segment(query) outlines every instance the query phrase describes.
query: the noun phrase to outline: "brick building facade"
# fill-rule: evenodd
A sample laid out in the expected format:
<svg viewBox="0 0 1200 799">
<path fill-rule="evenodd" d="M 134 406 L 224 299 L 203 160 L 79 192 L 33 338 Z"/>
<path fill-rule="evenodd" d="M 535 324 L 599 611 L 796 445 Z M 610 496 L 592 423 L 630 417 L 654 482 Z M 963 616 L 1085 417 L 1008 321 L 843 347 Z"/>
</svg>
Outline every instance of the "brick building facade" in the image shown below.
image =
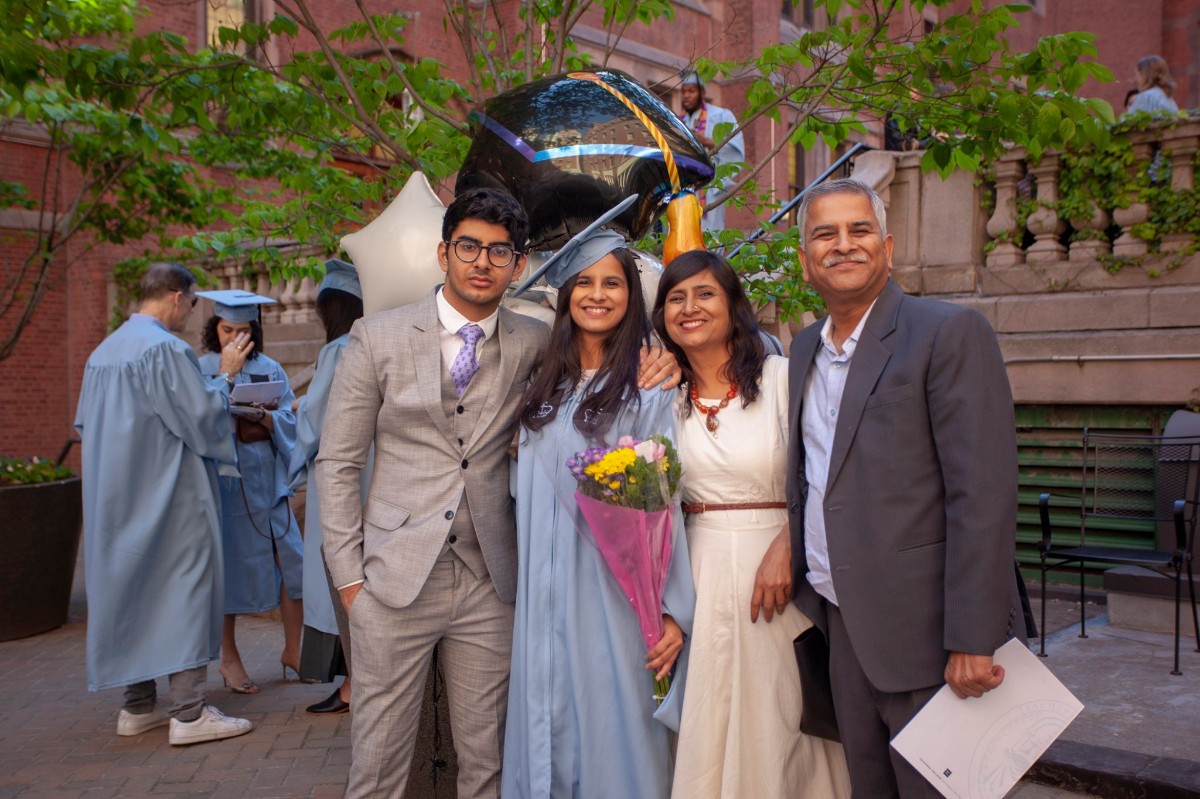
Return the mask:
<svg viewBox="0 0 1200 799">
<path fill-rule="evenodd" d="M 0 363 L 0 454 L 53 456 L 73 433 L 72 424 L 83 367 L 89 354 L 108 332 L 115 297 L 109 276 L 112 265 L 128 253 L 109 246 L 84 254 L 68 274 L 53 273 L 47 294 L 13 355 Z M 821 25 L 823 12 L 807 0 L 676 0 L 674 20 L 656 22 L 652 28 L 633 26 L 609 59 L 609 65 L 623 70 L 662 93 L 677 110 L 676 87 L 679 69 L 696 57 L 744 58 L 766 46 L 796 37 L 806 25 Z M 1012 35 L 1013 48 L 1029 49 L 1041 34 L 1084 28 L 1096 33 L 1100 59 L 1113 71 L 1118 83 L 1086 86 L 1084 92 L 1107 100 L 1119 109 L 1138 56 L 1158 52 L 1167 59 L 1179 84 L 1180 106 L 1200 106 L 1200 77 L 1196 74 L 1200 44 L 1200 0 L 1144 0 L 1137 12 L 1137 24 L 1129 25 L 1130 6 L 1122 0 L 1030 0 L 1031 13 L 1021 15 L 1022 28 Z M 402 6 L 413 18 L 406 34 L 410 57 L 441 60 L 454 74 L 465 74 L 464 57 L 456 39 L 443 25 L 444 4 L 431 0 L 409 0 Z M 811 152 L 784 148 L 759 176 L 759 185 L 786 199 L 827 165 L 833 156 L 820 145 Z M 237 0 L 150 0 L 151 15 L 141 21 L 144 28 L 175 31 L 194 41 L 204 41 L 214 6 Z M 44 137 L 28 126 L 0 127 L 0 179 L 30 179 L 47 167 Z M 0 208 L 0 263 L 6 276 L 25 254 L 32 212 Z M 755 162 L 775 148 L 784 126 L 762 118 L 745 132 L 748 161 Z M 602 54 L 607 43 L 596 9 L 573 30 L 579 49 Z M 312 4 L 324 28 L 332 27 L 356 17 L 352 0 L 327 0 Z M 709 86 L 710 100 L 739 112 L 744 108 L 745 83 L 717 81 Z M 726 217 L 731 226 L 748 227 L 754 223 L 747 211 L 733 211 Z M 251 12 L 264 20 L 274 15 L 273 0 L 259 0 Z M 395 10 L 398 4 L 373 0 L 371 11 Z M 274 61 L 288 56 L 269 48 L 267 54 Z M 938 10 L 926 9 L 931 21 Z M 77 453 L 68 462 L 78 465 Z"/>
</svg>

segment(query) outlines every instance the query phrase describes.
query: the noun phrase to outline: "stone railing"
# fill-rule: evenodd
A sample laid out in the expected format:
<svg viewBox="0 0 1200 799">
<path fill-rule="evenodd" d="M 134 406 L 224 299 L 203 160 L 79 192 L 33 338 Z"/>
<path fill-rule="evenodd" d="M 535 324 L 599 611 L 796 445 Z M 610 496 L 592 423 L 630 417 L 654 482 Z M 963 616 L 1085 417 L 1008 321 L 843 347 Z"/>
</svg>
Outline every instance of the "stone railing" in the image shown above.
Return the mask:
<svg viewBox="0 0 1200 799">
<path fill-rule="evenodd" d="M 881 177 L 876 186 L 888 207 L 888 231 L 894 236 L 893 275 L 907 293 L 938 297 L 978 309 L 997 331 L 1017 403 L 1092 405 L 1182 405 L 1200 396 L 1200 257 L 1192 234 L 1169 232 L 1167 224 L 1158 227 L 1156 247 L 1136 233 L 1146 231 L 1173 199 L 1175 217 L 1192 197 L 1173 196 L 1196 189 L 1195 165 L 1200 146 L 1200 120 L 1183 120 L 1126 135 L 1132 155 L 1127 182 L 1113 169 L 1108 183 L 1130 193 L 1120 197 L 1101 197 L 1087 218 L 1063 219 L 1059 207 L 1084 207 L 1084 203 L 1063 201 L 1064 158 L 1049 152 L 1034 164 L 1021 149 L 1009 152 L 993 166 L 991 184 L 970 173 L 954 172 L 946 179 L 920 170 L 920 153 L 869 153 L 871 160 L 893 159 L 892 165 L 866 163 L 860 174 Z M 1165 191 L 1142 192 L 1151 163 Z M 1142 199 L 1165 204 L 1153 208 Z"/>
<path fill-rule="evenodd" d="M 315 304 L 318 285 L 312 278 L 297 279 L 273 285 L 265 273 L 245 275 L 240 264 L 232 263 L 215 269 L 213 275 L 219 279 L 219 289 L 237 289 L 249 291 L 277 300 L 277 304 L 263 306 L 263 319 L 266 324 L 300 324 L 316 322 Z"/>
<path fill-rule="evenodd" d="M 1195 119 L 1166 123 L 1125 134 L 1132 149 L 1132 162 L 1127 165 L 1128 185 L 1117 190 L 1125 195 L 1095 198 L 1089 215 L 1068 219 L 1059 213 L 1063 159 L 1058 152 L 1046 152 L 1036 163 L 1028 160 L 1023 149 L 1015 148 L 996 162 L 994 169 L 995 204 L 985 229 L 992 243 L 985 259 L 987 267 L 996 269 L 1029 264 L 1068 276 L 1071 266 L 1091 263 L 1109 256 L 1130 260 L 1169 256 L 1188 250 L 1195 244 L 1195 236 L 1185 232 L 1168 232 L 1162 236 L 1156 252 L 1151 252 L 1150 243 L 1137 235 L 1137 227 L 1150 220 L 1154 209 L 1144 202 L 1136 187 L 1142 174 L 1170 174 L 1169 188 L 1176 193 L 1196 188 L 1195 166 L 1200 144 L 1200 120 Z M 1023 199 L 1033 206 L 1023 221 L 1019 208 Z"/>
</svg>

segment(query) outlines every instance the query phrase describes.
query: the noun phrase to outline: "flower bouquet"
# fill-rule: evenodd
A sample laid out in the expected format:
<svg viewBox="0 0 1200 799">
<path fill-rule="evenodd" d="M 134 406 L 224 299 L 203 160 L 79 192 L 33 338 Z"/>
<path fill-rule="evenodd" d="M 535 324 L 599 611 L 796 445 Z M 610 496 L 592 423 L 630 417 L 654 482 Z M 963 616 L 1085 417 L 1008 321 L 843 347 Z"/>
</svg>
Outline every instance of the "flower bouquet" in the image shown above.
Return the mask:
<svg viewBox="0 0 1200 799">
<path fill-rule="evenodd" d="M 681 471 L 677 453 L 671 441 L 661 434 L 644 441 L 625 436 L 619 439 L 615 448 L 594 447 L 577 453 L 566 462 L 578 483 L 575 498 L 592 534 L 592 539 L 635 613 L 648 652 L 663 637 L 662 595 L 673 546 L 672 528 L 674 503 Z M 669 678 L 655 681 L 655 700 L 661 703 L 669 687 Z"/>
</svg>

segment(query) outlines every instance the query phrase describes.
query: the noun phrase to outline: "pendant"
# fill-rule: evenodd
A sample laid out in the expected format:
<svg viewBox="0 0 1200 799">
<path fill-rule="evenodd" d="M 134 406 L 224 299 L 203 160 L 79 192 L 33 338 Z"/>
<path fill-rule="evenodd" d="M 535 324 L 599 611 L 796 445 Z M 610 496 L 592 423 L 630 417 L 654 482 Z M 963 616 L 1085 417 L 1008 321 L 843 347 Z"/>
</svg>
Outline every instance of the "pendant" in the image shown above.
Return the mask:
<svg viewBox="0 0 1200 799">
<path fill-rule="evenodd" d="M 718 426 L 718 422 L 715 415 L 707 415 L 706 423 L 706 427 L 710 433 L 712 433 L 715 437 Z"/>
</svg>

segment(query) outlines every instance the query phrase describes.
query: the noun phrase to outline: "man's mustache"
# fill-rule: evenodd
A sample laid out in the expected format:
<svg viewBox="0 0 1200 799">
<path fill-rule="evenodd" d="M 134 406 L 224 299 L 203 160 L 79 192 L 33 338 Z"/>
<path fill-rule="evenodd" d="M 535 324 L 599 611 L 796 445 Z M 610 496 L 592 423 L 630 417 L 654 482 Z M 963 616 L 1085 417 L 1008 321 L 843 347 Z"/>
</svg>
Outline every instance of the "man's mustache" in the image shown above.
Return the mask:
<svg viewBox="0 0 1200 799">
<path fill-rule="evenodd" d="M 822 266 L 826 268 L 831 268 L 840 263 L 850 262 L 857 263 L 868 263 L 868 257 L 864 254 L 859 253 L 851 255 L 833 254 L 826 257 L 822 262 Z"/>
</svg>

